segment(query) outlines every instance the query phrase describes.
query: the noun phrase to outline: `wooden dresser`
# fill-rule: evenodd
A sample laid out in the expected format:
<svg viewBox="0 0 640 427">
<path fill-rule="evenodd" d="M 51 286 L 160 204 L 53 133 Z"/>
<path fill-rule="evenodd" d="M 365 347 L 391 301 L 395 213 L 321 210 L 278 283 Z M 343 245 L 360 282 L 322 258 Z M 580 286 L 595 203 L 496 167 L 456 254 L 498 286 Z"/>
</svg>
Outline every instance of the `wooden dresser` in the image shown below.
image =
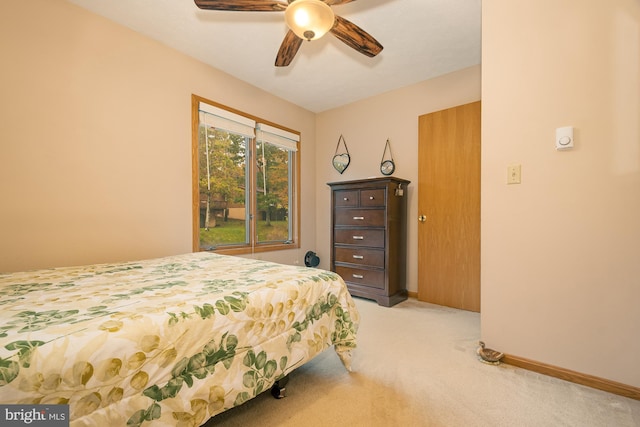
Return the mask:
<svg viewBox="0 0 640 427">
<path fill-rule="evenodd" d="M 406 280 L 406 239 L 407 187 L 410 181 L 391 177 L 383 177 L 359 180 L 328 183 L 331 188 L 332 212 L 331 270 L 339 274 L 345 281 L 352 295 L 376 300 L 379 304 L 388 307 L 407 299 Z"/>
</svg>

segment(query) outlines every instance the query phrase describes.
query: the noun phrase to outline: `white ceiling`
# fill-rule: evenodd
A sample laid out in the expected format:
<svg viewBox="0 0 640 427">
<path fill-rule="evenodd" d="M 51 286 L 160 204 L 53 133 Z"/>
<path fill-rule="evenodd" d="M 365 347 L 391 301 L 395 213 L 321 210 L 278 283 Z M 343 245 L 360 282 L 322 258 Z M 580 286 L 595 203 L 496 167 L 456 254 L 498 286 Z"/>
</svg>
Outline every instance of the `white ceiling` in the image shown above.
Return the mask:
<svg viewBox="0 0 640 427">
<path fill-rule="evenodd" d="M 479 64 L 481 59 L 481 0 L 360 0 L 332 7 L 335 13 L 358 25 L 378 40 L 385 48 L 376 58 L 368 58 L 347 46 L 330 34 L 316 41 L 304 42 L 289 67 L 274 67 L 275 56 L 287 31 L 283 12 L 240 12 L 200 10 L 192 0 L 67 0 L 73 3 L 150 37 L 229 74 L 313 112 L 320 112 L 464 68 Z"/>
</svg>

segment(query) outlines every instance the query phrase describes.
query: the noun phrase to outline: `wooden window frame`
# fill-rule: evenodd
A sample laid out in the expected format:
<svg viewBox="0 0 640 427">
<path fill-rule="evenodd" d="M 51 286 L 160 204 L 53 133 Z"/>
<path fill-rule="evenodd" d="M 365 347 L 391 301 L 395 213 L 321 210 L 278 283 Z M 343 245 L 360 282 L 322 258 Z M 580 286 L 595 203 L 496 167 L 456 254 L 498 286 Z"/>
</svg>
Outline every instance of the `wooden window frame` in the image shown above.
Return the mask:
<svg viewBox="0 0 640 427">
<path fill-rule="evenodd" d="M 222 246 L 211 250 L 213 252 L 232 255 L 239 255 L 260 252 L 297 249 L 300 247 L 300 217 L 301 207 L 300 203 L 301 149 L 301 143 L 297 142 L 297 149 L 294 153 L 293 176 L 289 184 L 294 186 L 291 192 L 293 200 L 289 202 L 295 212 L 289 212 L 289 221 L 293 221 L 292 228 L 292 241 L 287 243 L 281 242 L 258 243 L 256 226 L 257 216 L 257 196 L 255 187 L 258 172 L 256 162 L 252 160 L 249 170 L 250 192 L 250 240 L 248 244 Z M 192 114 L 192 236 L 192 248 L 194 252 L 206 251 L 200 247 L 200 198 L 198 180 L 199 182 L 199 165 L 198 158 L 199 154 L 198 135 L 200 122 L 199 117 L 199 106 L 201 102 L 211 105 L 253 120 L 300 136 L 300 132 L 285 127 L 276 123 L 254 116 L 205 98 L 192 94 L 191 110 Z M 255 150 L 256 144 L 254 138 L 251 145 L 251 159 L 255 159 Z"/>
</svg>

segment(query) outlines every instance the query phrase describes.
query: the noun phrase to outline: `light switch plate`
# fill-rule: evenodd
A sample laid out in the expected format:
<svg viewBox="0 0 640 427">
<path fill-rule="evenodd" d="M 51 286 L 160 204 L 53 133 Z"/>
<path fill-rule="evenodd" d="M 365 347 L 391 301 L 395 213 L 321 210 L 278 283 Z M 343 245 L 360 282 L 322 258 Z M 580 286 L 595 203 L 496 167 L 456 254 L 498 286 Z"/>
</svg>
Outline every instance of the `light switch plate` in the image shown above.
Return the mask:
<svg viewBox="0 0 640 427">
<path fill-rule="evenodd" d="M 521 165 L 517 164 L 519 165 L 512 165 L 508 166 L 507 171 L 507 184 L 520 184 L 521 182 Z"/>
</svg>

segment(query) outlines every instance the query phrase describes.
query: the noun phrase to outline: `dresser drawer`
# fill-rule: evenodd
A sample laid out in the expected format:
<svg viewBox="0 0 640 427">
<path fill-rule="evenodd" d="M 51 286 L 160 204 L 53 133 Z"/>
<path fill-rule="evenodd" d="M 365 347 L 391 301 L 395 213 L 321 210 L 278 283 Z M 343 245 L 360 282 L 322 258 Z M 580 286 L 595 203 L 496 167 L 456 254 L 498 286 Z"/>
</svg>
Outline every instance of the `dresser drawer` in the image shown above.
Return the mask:
<svg viewBox="0 0 640 427">
<path fill-rule="evenodd" d="M 384 270 L 371 270 L 354 268 L 336 265 L 335 272 L 341 276 L 345 282 L 347 282 L 379 289 L 385 289 L 385 275 Z"/>
<path fill-rule="evenodd" d="M 358 207 L 358 202 L 359 192 L 355 190 L 343 190 L 339 191 L 334 191 L 334 207 Z"/>
<path fill-rule="evenodd" d="M 348 228 L 344 229 L 334 229 L 334 243 L 337 244 L 353 245 L 373 247 L 384 248 L 384 242 L 385 238 L 383 229 L 351 229 Z"/>
<path fill-rule="evenodd" d="M 335 225 L 339 226 L 343 225 L 352 226 L 360 226 L 385 227 L 385 213 L 384 209 L 335 209 Z"/>
<path fill-rule="evenodd" d="M 370 190 L 360 190 L 360 207 L 381 207 L 385 206 L 385 189 L 374 189 Z"/>
<path fill-rule="evenodd" d="M 356 248 L 347 248 L 339 247 L 335 249 L 335 262 L 356 264 L 384 268 L 385 254 L 384 250 Z"/>
</svg>

